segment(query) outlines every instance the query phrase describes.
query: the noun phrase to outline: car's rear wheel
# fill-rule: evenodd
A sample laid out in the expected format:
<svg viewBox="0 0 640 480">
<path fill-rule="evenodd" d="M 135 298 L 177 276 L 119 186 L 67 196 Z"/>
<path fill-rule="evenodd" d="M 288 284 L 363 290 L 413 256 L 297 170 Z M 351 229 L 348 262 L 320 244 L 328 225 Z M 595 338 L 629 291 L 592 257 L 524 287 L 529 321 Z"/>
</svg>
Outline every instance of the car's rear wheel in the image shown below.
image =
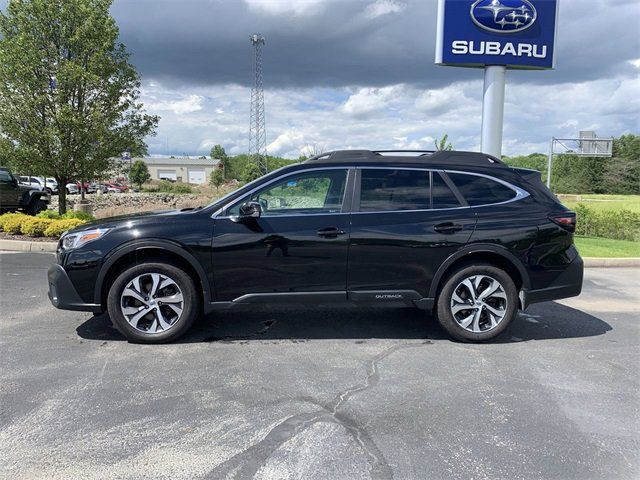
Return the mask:
<svg viewBox="0 0 640 480">
<path fill-rule="evenodd" d="M 437 305 L 437 314 L 439 322 L 452 337 L 463 341 L 482 341 L 491 339 L 500 334 L 517 315 L 518 300 L 516 287 L 511 277 L 504 271 L 492 265 L 481 264 L 463 267 L 453 272 L 446 280 L 439 295 Z"/>
<path fill-rule="evenodd" d="M 146 262 L 129 268 L 119 275 L 110 287 L 107 299 L 107 308 L 109 315 L 117 329 L 131 341 L 141 343 L 162 343 L 171 341 L 183 335 L 190 327 L 199 314 L 200 304 L 195 282 L 186 272 L 175 265 L 157 262 Z"/>
</svg>

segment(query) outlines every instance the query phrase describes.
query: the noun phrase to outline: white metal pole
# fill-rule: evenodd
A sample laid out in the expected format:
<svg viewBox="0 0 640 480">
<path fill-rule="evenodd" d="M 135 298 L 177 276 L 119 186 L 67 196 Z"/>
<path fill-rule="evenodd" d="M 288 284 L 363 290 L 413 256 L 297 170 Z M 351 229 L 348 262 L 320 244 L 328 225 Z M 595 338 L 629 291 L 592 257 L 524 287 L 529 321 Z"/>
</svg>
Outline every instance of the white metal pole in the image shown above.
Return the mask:
<svg viewBox="0 0 640 480">
<path fill-rule="evenodd" d="M 551 176 L 552 164 L 555 139 L 556 138 L 552 137 L 549 148 L 547 171 L 547 188 L 551 189 Z"/>
<path fill-rule="evenodd" d="M 486 66 L 484 70 L 484 85 L 482 119 L 481 151 L 499 158 L 501 157 L 504 109 L 505 83 L 506 66 L 493 65 L 491 66 Z"/>
</svg>

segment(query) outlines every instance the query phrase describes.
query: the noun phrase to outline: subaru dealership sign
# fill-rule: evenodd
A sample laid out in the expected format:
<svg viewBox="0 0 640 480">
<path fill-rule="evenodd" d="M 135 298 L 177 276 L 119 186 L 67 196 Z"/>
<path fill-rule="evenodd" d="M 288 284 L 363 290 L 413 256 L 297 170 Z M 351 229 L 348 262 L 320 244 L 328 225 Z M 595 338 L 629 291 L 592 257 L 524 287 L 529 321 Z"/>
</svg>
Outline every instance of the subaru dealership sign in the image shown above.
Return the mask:
<svg viewBox="0 0 640 480">
<path fill-rule="evenodd" d="M 509 68 L 530 69 L 548 69 L 554 67 L 554 54 L 558 0 L 439 0 L 436 52 L 436 63 L 444 65 L 471 67 L 483 67 L 489 65 L 503 65 Z"/>
</svg>

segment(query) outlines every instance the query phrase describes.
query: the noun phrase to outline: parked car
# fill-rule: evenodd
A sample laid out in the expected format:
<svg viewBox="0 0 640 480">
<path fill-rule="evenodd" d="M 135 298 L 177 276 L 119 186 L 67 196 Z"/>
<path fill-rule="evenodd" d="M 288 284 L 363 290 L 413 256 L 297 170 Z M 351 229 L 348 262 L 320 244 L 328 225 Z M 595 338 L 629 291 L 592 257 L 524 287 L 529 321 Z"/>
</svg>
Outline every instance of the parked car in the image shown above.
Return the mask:
<svg viewBox="0 0 640 480">
<path fill-rule="evenodd" d="M 79 192 L 82 189 L 84 189 L 85 193 L 91 194 L 96 192 L 97 188 L 97 184 L 94 182 L 75 182 Z"/>
<path fill-rule="evenodd" d="M 74 183 L 67 183 L 65 187 L 68 194 L 78 194 L 80 193 L 79 189 L 78 184 Z"/>
<path fill-rule="evenodd" d="M 43 210 L 46 210 L 50 199 L 50 194 L 34 186 L 20 184 L 17 178 L 13 176 L 9 169 L 0 166 L 0 213 L 15 211 L 22 211 L 28 214 L 34 215 Z"/>
<path fill-rule="evenodd" d="M 48 271 L 49 295 L 55 307 L 72 310 L 107 311 L 114 324 L 130 341 L 152 343 L 170 341 L 183 335 L 202 312 L 208 313 L 242 304 L 353 302 L 360 305 L 416 307 L 433 313 L 450 336 L 465 341 L 484 341 L 498 336 L 516 317 L 517 311 L 537 302 L 574 296 L 581 292 L 584 265 L 572 241 L 576 218 L 542 183 L 539 172 L 509 167 L 499 159 L 480 153 L 449 151 L 416 153 L 412 156 L 362 150 L 330 152 L 273 172 L 246 185 L 206 207 L 105 219 L 66 233 L 59 242 L 58 261 Z"/>
<path fill-rule="evenodd" d="M 18 176 L 18 180 L 20 184 L 34 187 L 41 191 L 45 191 L 50 194 L 58 194 L 58 185 L 56 180 L 50 177 L 28 176 Z"/>
<path fill-rule="evenodd" d="M 115 182 L 109 182 L 105 185 L 107 185 L 109 189 L 115 193 L 125 193 L 127 192 L 129 188 L 127 185 Z"/>
</svg>

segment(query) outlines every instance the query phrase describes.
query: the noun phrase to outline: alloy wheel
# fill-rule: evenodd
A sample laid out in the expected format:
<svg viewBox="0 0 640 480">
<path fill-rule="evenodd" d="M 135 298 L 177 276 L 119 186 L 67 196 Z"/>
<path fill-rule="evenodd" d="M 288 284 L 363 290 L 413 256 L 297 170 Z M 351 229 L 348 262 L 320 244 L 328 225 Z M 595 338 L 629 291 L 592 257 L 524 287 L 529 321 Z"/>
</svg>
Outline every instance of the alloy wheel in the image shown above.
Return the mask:
<svg viewBox="0 0 640 480">
<path fill-rule="evenodd" d="M 166 274 L 156 273 L 146 273 L 137 276 L 127 283 L 121 294 L 120 304 L 122 313 L 127 322 L 135 329 L 145 333 L 156 333 L 163 332 L 173 327 L 178 321 L 182 315 L 184 307 L 184 300 L 182 291 L 176 282 Z"/>
<path fill-rule="evenodd" d="M 454 290 L 450 304 L 451 312 L 456 322 L 467 331 L 474 333 L 484 333 L 497 327 L 505 318 L 507 311 L 507 295 L 501 283 L 492 277 L 485 275 L 473 275 L 462 280 Z"/>
</svg>

